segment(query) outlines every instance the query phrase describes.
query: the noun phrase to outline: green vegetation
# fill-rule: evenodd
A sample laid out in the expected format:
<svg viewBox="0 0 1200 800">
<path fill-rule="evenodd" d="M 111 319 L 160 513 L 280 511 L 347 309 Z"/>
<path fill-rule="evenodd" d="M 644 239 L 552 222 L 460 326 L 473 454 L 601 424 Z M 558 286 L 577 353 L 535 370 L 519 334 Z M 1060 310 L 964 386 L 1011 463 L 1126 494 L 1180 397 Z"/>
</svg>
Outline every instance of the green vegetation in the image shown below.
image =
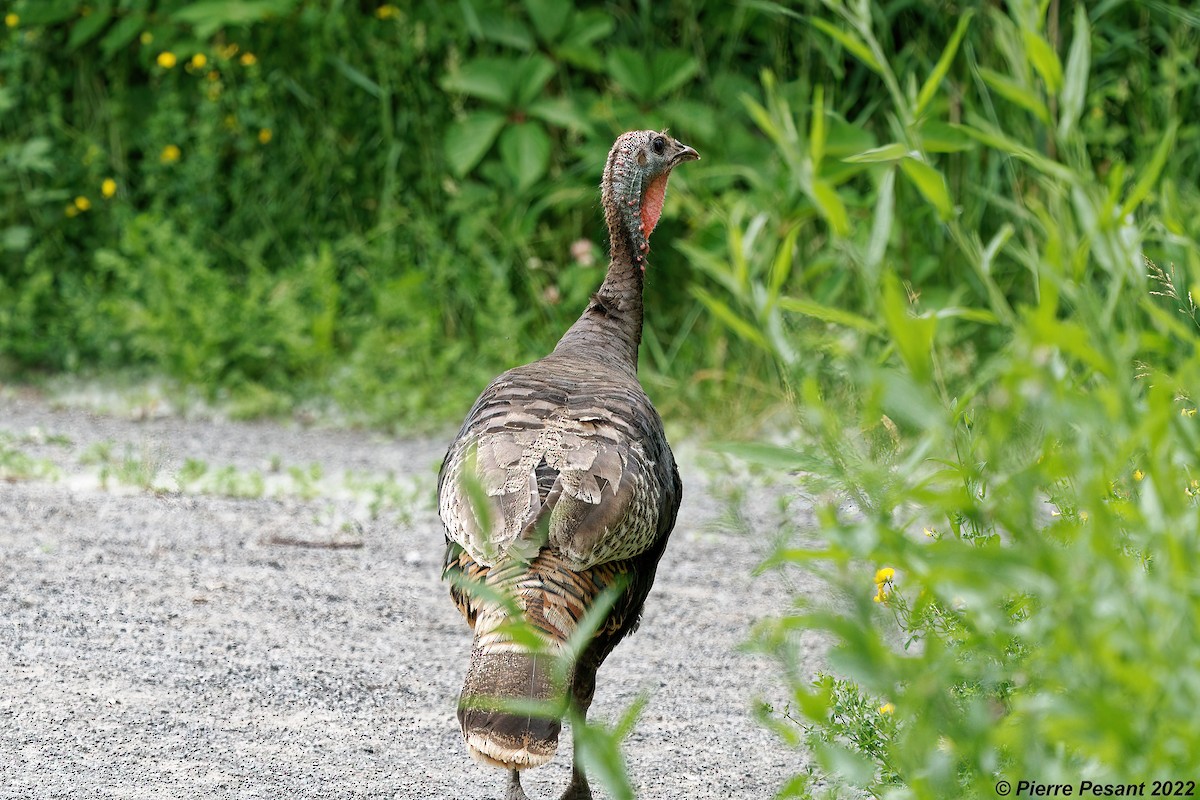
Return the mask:
<svg viewBox="0 0 1200 800">
<path fill-rule="evenodd" d="M 818 766 L 783 789 L 783 796 L 993 797 L 996 780 L 1183 780 L 1200 760 L 1200 679 L 1194 673 L 1200 593 L 1191 565 L 1200 540 L 1200 348 L 1200 14 L 1161 2 L 796 2 L 574 4 L 549 0 L 403 6 L 291 1 L 17 0 L 0 36 L 0 245 L 10 266 L 0 272 L 0 367 L 8 371 L 141 369 L 165 373 L 249 412 L 283 412 L 313 398 L 330 398 L 360 420 L 414 426 L 458 420 L 481 385 L 504 367 L 544 353 L 601 278 L 603 242 L 595 185 L 613 135 L 631 127 L 668 125 L 705 158 L 674 178 L 650 273 L 643 378 L 668 419 L 699 409 L 750 427 L 766 420 L 794 442 L 727 446 L 818 498 L 822 545 L 813 551 L 783 544 L 768 568 L 818 570 L 839 596 L 756 630 L 755 644 L 778 658 L 795 702 L 763 719 L 817 754 Z M 812 627 L 833 637 L 828 676 L 796 670 L 795 631 Z"/>
</svg>

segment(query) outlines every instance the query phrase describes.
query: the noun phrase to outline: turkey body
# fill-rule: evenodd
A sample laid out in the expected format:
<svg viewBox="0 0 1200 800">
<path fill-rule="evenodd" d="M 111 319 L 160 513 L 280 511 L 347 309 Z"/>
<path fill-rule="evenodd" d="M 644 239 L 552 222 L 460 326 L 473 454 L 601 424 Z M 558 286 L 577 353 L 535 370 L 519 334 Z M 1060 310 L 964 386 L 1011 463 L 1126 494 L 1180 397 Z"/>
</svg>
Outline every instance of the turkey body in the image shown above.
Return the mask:
<svg viewBox="0 0 1200 800">
<path fill-rule="evenodd" d="M 642 286 L 648 237 L 660 213 L 667 175 L 675 164 L 697 158 L 695 151 L 663 134 L 637 130 L 618 139 L 609 158 L 602 188 L 613 256 L 604 282 L 582 315 L 547 357 L 501 374 L 481 393 L 448 451 L 438 482 L 439 512 L 447 531 L 444 575 L 457 606 L 474 631 L 474 641 L 457 713 L 468 749 L 475 758 L 510 771 L 509 800 L 524 798 L 518 771 L 546 763 L 555 753 L 564 710 L 585 714 L 594 694 L 597 669 L 616 644 L 635 628 L 676 517 L 682 494 L 680 477 L 659 416 L 637 380 L 637 351 L 642 325 Z M 577 756 L 565 799 L 592 797 Z M 513 617 L 517 617 L 538 642 L 513 634 Z"/>
</svg>

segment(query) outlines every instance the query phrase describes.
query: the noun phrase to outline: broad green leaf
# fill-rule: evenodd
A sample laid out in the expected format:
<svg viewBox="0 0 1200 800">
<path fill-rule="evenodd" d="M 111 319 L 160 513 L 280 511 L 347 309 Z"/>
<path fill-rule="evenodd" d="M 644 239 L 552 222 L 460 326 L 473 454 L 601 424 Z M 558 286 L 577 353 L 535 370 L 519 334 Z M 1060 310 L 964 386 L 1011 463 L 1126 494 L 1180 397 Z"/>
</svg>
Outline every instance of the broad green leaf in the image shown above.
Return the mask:
<svg viewBox="0 0 1200 800">
<path fill-rule="evenodd" d="M 892 341 L 915 380 L 921 384 L 930 379 L 932 372 L 932 361 L 931 354 L 937 319 L 930 317 L 913 317 L 905 292 L 894 273 L 888 272 L 884 274 L 882 300 L 880 307 Z"/>
<path fill-rule="evenodd" d="M 488 111 L 479 111 L 452 125 L 446 133 L 444 148 L 449 168 L 456 175 L 461 177 L 475 167 L 492 146 L 505 122 L 504 114 Z"/>
<path fill-rule="evenodd" d="M 131 14 L 118 21 L 104 36 L 100 41 L 100 49 L 107 59 L 120 50 L 132 43 L 144 27 L 146 21 L 144 16 L 140 14 Z"/>
<path fill-rule="evenodd" d="M 908 153 L 908 149 L 900 143 L 890 143 L 841 159 L 850 163 L 876 163 L 897 161 L 905 157 Z"/>
<path fill-rule="evenodd" d="M 878 74 L 883 74 L 884 70 L 868 46 L 853 34 L 842 30 L 826 20 L 814 16 L 809 19 L 811 25 L 839 43 L 848 50 L 865 65 Z"/>
<path fill-rule="evenodd" d="M 569 99 L 564 97 L 538 99 L 526 106 L 525 110 L 530 116 L 544 121 L 556 126 L 590 133 L 593 129 L 590 118 Z"/>
<path fill-rule="evenodd" d="M 523 107 L 537 98 L 555 72 L 554 64 L 548 59 L 540 54 L 535 54 L 522 62 L 517 72 L 515 101 L 519 106 Z"/>
<path fill-rule="evenodd" d="M 846 236 L 850 230 L 848 214 L 844 204 L 831 183 L 821 178 L 815 178 L 812 182 L 810 195 L 819 212 L 838 236 Z"/>
<path fill-rule="evenodd" d="M 1054 50 L 1042 36 L 1033 30 L 1024 30 L 1023 35 L 1027 56 L 1030 62 L 1042 79 L 1050 93 L 1056 94 L 1061 90 L 1063 79 L 1062 67 L 1058 57 Z"/>
<path fill-rule="evenodd" d="M 608 73 L 618 85 L 637 100 L 650 100 L 653 94 L 651 73 L 645 58 L 639 52 L 627 47 L 618 47 L 610 51 L 606 64 Z"/>
<path fill-rule="evenodd" d="M 536 44 L 534 37 L 525 23 L 512 14 L 500 12 L 484 15 L 481 19 L 483 38 L 525 52 L 533 50 Z"/>
<path fill-rule="evenodd" d="M 890 167 L 884 174 L 879 184 L 872 228 L 864 257 L 864 264 L 872 280 L 877 280 L 878 270 L 883 260 L 890 238 L 894 216 L 894 195 L 896 170 Z"/>
<path fill-rule="evenodd" d="M 598 9 L 577 12 L 573 17 L 564 43 L 575 45 L 589 45 L 610 35 L 615 28 L 615 22 L 612 16 Z"/>
<path fill-rule="evenodd" d="M 1140 176 L 1129 196 L 1122 205 L 1120 216 L 1123 217 L 1133 212 L 1141 203 L 1157 183 L 1173 148 L 1178 127 L 1178 120 L 1173 120 L 1167 130 L 1163 135 L 1149 162 L 1140 172 Z"/>
<path fill-rule="evenodd" d="M 298 4 L 300 0 L 206 0 L 202 2 L 195 2 L 175 11 L 167 12 L 168 17 L 176 21 L 188 23 L 192 26 L 195 35 L 201 39 L 206 39 L 221 29 L 227 27 L 251 24 L 290 13 Z"/>
<path fill-rule="evenodd" d="M 525 0 L 525 5 L 529 16 L 539 37 L 543 42 L 552 43 L 560 36 L 572 12 L 572 3 L 568 0 Z"/>
<path fill-rule="evenodd" d="M 499 142 L 500 154 L 507 171 L 514 181 L 519 191 L 525 191 L 543 177 L 548 167 L 551 148 L 551 141 L 540 123 L 526 122 L 508 126 L 501 135 Z"/>
<path fill-rule="evenodd" d="M 38 2 L 28 3 L 21 7 L 20 16 L 22 28 L 37 25 L 50 25 L 62 22 L 75 17 L 79 12 L 80 3 L 76 0 L 38 0 Z"/>
<path fill-rule="evenodd" d="M 839 308 L 824 305 L 815 301 L 797 298 L 785 297 L 780 299 L 779 308 L 798 313 L 826 322 L 873 334 L 879 332 L 880 328 L 879 324 L 874 321 Z"/>
<path fill-rule="evenodd" d="M 974 141 L 957 126 L 935 120 L 930 120 L 924 124 L 918 132 L 922 149 L 928 153 L 946 153 L 966 151 L 972 149 L 976 146 Z"/>
<path fill-rule="evenodd" d="M 959 46 L 966 32 L 974 13 L 973 9 L 968 9 L 960 17 L 954 33 L 935 66 L 919 92 L 916 106 L 913 116 L 919 118 L 935 95 L 942 81 L 948 73 Z"/>
<path fill-rule="evenodd" d="M 941 219 L 948 220 L 954 215 L 953 207 L 944 178 L 940 172 L 925 162 L 909 157 L 900 161 L 901 168 L 905 175 L 925 198 L 935 207 Z"/>
<path fill-rule="evenodd" d="M 660 99 L 680 87 L 699 71 L 699 64 L 694 56 L 681 50 L 671 49 L 655 52 L 652 64 L 652 99 Z"/>
<path fill-rule="evenodd" d="M 1086 99 L 1088 76 L 1090 65 L 1090 44 L 1091 34 L 1086 10 L 1083 4 L 1077 4 L 1075 8 L 1074 33 L 1068 56 L 1063 89 L 1060 99 L 1058 135 L 1065 140 L 1080 117 Z"/>
<path fill-rule="evenodd" d="M 67 43 L 68 49 L 75 50 L 98 35 L 102 29 L 106 27 L 112 18 L 103 7 L 94 9 L 91 13 L 82 17 L 71 26 L 71 31 Z"/>
<path fill-rule="evenodd" d="M 979 67 L 978 72 L 984 82 L 1001 96 L 1019 106 L 1033 113 L 1039 120 L 1048 125 L 1051 121 L 1050 113 L 1046 105 L 1036 93 L 1021 86 L 1008 77 L 987 68 Z"/>
<path fill-rule="evenodd" d="M 440 83 L 444 90 L 464 94 L 505 106 L 511 103 L 517 91 L 518 72 L 512 59 L 490 58 L 477 58 L 462 65 L 458 72 L 445 76 Z"/>
</svg>

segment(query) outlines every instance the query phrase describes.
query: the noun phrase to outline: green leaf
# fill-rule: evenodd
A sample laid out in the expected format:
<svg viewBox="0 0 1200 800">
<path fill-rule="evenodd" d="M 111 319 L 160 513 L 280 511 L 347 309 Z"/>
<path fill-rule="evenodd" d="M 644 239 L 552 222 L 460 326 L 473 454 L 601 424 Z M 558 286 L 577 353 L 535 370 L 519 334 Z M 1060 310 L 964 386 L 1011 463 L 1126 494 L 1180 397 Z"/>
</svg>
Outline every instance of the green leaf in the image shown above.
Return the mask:
<svg viewBox="0 0 1200 800">
<path fill-rule="evenodd" d="M 476 58 L 462 65 L 458 72 L 445 76 L 440 83 L 444 90 L 463 94 L 492 102 L 505 107 L 512 101 L 517 89 L 518 74 L 512 59 L 490 58 Z"/>
<path fill-rule="evenodd" d="M 68 49 L 75 50 L 95 37 L 108 25 L 112 18 L 105 7 L 108 4 L 102 4 L 100 8 L 96 8 L 88 15 L 82 17 L 71 26 L 71 31 L 67 43 Z"/>
<path fill-rule="evenodd" d="M 105 35 L 100 42 L 100 48 L 106 59 L 133 42 L 145 25 L 146 20 L 142 14 L 132 14 L 119 20 Z"/>
<path fill-rule="evenodd" d="M 522 107 L 533 101 L 540 95 L 546 84 L 555 72 L 555 66 L 550 60 L 538 53 L 523 61 L 517 72 L 516 85 L 517 89 L 515 98 L 517 105 Z"/>
<path fill-rule="evenodd" d="M 660 99 L 680 87 L 699 71 L 699 64 L 695 57 L 681 50 L 673 49 L 654 52 L 651 71 L 652 89 L 652 99 Z"/>
<path fill-rule="evenodd" d="M 1073 172 L 1066 166 L 1054 161 L 1016 141 L 1000 131 L 992 128 L 980 120 L 973 120 L 974 125 L 958 125 L 957 129 L 986 145 L 1002 152 L 1007 153 L 1029 164 L 1045 174 L 1075 184 L 1077 180 Z"/>
<path fill-rule="evenodd" d="M 190 24 L 196 36 L 202 39 L 207 39 L 222 28 L 251 24 L 290 13 L 298 4 L 300 0 L 205 0 L 201 2 L 196 2 L 168 14 L 169 19 Z"/>
<path fill-rule="evenodd" d="M 571 14 L 573 6 L 569 0 L 525 0 L 526 9 L 537 33 L 543 42 L 552 43 L 557 39 L 562 32 Z"/>
<path fill-rule="evenodd" d="M 942 220 L 948 220 L 952 217 L 954 212 L 950 196 L 944 178 L 940 172 L 923 161 L 909 157 L 900 161 L 901 168 L 905 175 L 924 197 L 929 202 L 934 206 Z"/>
<path fill-rule="evenodd" d="M 829 323 L 839 325 L 872 334 L 879 333 L 880 325 L 874 321 L 839 308 L 823 305 L 814 301 L 797 298 L 785 297 L 780 299 L 779 308 L 798 313 Z"/>
<path fill-rule="evenodd" d="M 1058 135 L 1065 140 L 1080 117 L 1086 99 L 1088 76 L 1090 65 L 1090 44 L 1091 34 L 1086 10 L 1083 4 L 1077 4 L 1075 8 L 1074 33 L 1068 56 L 1063 89 L 1060 100 Z"/>
<path fill-rule="evenodd" d="M 811 25 L 839 43 L 848 50 L 865 65 L 878 74 L 883 74 L 883 69 L 868 46 L 854 35 L 838 28 L 828 21 L 818 17 L 810 17 Z"/>
<path fill-rule="evenodd" d="M 958 48 L 966 32 L 974 13 L 973 9 L 967 9 L 959 19 L 954 33 L 935 66 L 919 92 L 914 117 L 920 117 L 923 112 L 935 95 L 938 88 L 948 72 Z"/>
<path fill-rule="evenodd" d="M 1122 205 L 1120 214 L 1121 218 L 1132 213 L 1150 192 L 1157 182 L 1165 166 L 1167 160 L 1173 148 L 1178 127 L 1178 120 L 1173 120 L 1167 130 L 1162 136 L 1158 145 L 1148 164 L 1140 172 L 1140 176 L 1129 196 Z"/>
<path fill-rule="evenodd" d="M 701 287 L 693 286 L 691 290 L 694 296 L 715 316 L 741 338 L 757 346 L 768 353 L 773 353 L 772 348 L 760 331 L 755 325 L 739 316 L 723 302 Z"/>
<path fill-rule="evenodd" d="M 340 72 L 352 83 L 361 88 L 373 97 L 378 98 L 384 94 L 383 88 L 375 81 L 340 57 L 332 54 L 329 59 L 336 69 Z"/>
<path fill-rule="evenodd" d="M 882 301 L 880 307 L 892 341 L 913 377 L 919 383 L 924 383 L 930 379 L 932 372 L 932 361 L 931 354 L 937 319 L 930 317 L 913 317 L 905 292 L 895 274 L 889 271 L 884 274 Z"/>
<path fill-rule="evenodd" d="M 519 191 L 525 191 L 543 177 L 548 167 L 551 148 L 551 141 L 540 123 L 526 122 L 508 126 L 500 136 L 499 147 L 502 160 L 508 173 L 513 179 Z"/>
<path fill-rule="evenodd" d="M 606 67 L 609 75 L 618 85 L 637 100 L 650 100 L 653 93 L 651 73 L 645 58 L 639 52 L 627 47 L 617 47 L 610 52 L 606 62 Z"/>
<path fill-rule="evenodd" d="M 589 133 L 593 132 L 593 127 L 588 115 L 576 107 L 573 101 L 564 97 L 554 97 L 535 101 L 526 106 L 525 111 L 532 117 L 539 119 L 556 126 Z"/>
<path fill-rule="evenodd" d="M 883 261 L 890 238 L 894 218 L 895 168 L 886 171 L 880 181 L 871 233 L 864 256 L 864 265 L 873 284 L 877 280 L 878 270 Z"/>
<path fill-rule="evenodd" d="M 818 171 L 823 158 L 826 137 L 825 122 L 824 93 L 823 86 L 817 85 L 813 91 L 809 146 L 810 155 L 814 171 Z"/>
<path fill-rule="evenodd" d="M 491 147 L 505 123 L 505 115 L 488 111 L 480 111 L 472 114 L 451 126 L 446 135 L 444 147 L 449 167 L 454 174 L 461 177 L 475 167 Z"/>
<path fill-rule="evenodd" d="M 1044 82 L 1049 92 L 1056 94 L 1061 90 L 1063 79 L 1063 74 L 1060 60 L 1052 47 L 1040 34 L 1032 30 L 1025 30 L 1022 35 L 1026 48 L 1027 57 Z"/>
<path fill-rule="evenodd" d="M 1048 125 L 1051 121 L 1050 113 L 1046 105 L 1036 93 L 1021 86 L 1008 77 L 987 68 L 981 67 L 977 70 L 984 82 L 1001 96 L 1019 106 L 1033 113 L 1039 120 Z"/>
<path fill-rule="evenodd" d="M 900 143 L 890 143 L 841 159 L 851 163 L 877 163 L 898 161 L 908 155 L 908 149 Z"/>
<path fill-rule="evenodd" d="M 520 20 L 511 14 L 500 12 L 481 16 L 481 22 L 483 38 L 518 50 L 527 52 L 533 50 L 536 43 L 534 37 L 527 26 Z"/>
<path fill-rule="evenodd" d="M 976 146 L 974 141 L 957 126 L 935 120 L 930 120 L 924 124 L 918 132 L 918 136 L 923 150 L 928 153 L 943 153 L 960 152 L 972 149 Z"/>
<path fill-rule="evenodd" d="M 833 185 L 824 179 L 816 178 L 812 181 L 810 196 L 816 206 L 818 211 L 838 236 L 846 236 L 850 230 L 848 214 L 845 206 Z"/>
</svg>

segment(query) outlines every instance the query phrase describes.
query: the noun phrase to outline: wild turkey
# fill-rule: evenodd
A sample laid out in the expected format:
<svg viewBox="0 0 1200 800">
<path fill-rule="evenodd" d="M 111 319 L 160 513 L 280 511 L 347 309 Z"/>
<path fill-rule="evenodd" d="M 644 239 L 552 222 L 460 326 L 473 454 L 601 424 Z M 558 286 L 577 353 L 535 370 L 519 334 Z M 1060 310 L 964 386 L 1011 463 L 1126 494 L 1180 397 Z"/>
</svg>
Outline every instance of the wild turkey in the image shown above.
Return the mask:
<svg viewBox="0 0 1200 800">
<path fill-rule="evenodd" d="M 635 628 L 678 511 L 683 486 L 659 416 L 639 384 L 636 373 L 643 318 L 643 284 L 649 237 L 661 215 L 669 173 L 679 163 L 700 158 L 696 151 L 662 132 L 632 131 L 616 139 L 603 173 L 601 195 L 610 237 L 611 260 L 604 281 L 581 316 L 547 357 L 501 374 L 480 395 L 447 453 L 438 481 L 439 512 L 446 529 L 447 548 L 443 577 L 451 580 L 451 596 L 476 633 L 457 715 L 470 753 L 481 761 L 510 770 L 507 800 L 526 800 L 518 771 L 547 763 L 556 750 L 564 699 L 583 717 L 592 701 L 597 669 L 616 644 Z M 600 594 L 610 586 L 617 597 L 578 658 L 573 661 L 565 644 Z M 520 613 L 546 643 L 540 651 L 506 633 L 508 613 L 495 592 L 509 593 Z M 592 796 L 577 754 L 564 800 L 583 800 Z M 530 703 L 555 707 L 557 711 L 530 714 Z"/>
</svg>

